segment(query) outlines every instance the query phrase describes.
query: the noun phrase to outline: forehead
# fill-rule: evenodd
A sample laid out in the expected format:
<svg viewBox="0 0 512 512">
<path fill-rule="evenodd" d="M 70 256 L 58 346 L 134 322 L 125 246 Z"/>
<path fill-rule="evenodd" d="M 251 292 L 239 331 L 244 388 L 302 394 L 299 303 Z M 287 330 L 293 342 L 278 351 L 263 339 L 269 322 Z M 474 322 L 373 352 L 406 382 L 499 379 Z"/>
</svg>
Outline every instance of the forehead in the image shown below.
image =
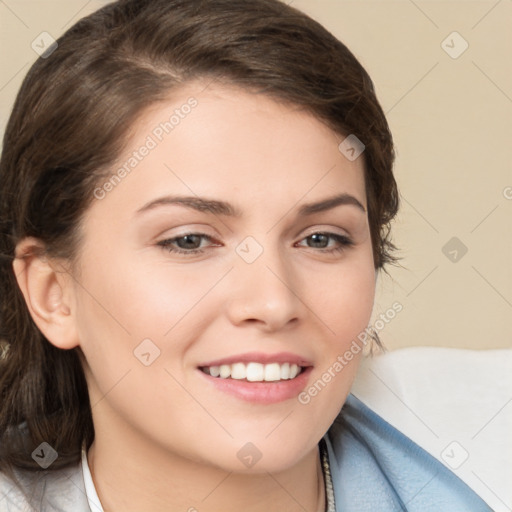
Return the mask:
<svg viewBox="0 0 512 512">
<path fill-rule="evenodd" d="M 130 134 L 125 149 L 100 186 L 107 185 L 108 190 L 102 203 L 109 203 L 111 207 L 140 206 L 164 192 L 227 198 L 238 206 L 240 211 L 250 206 L 248 202 L 266 207 L 272 203 L 283 205 L 296 203 L 302 199 L 307 202 L 341 193 L 353 194 L 365 205 L 363 156 L 354 160 L 348 159 L 338 147 L 344 137 L 336 133 L 322 122 L 299 107 L 287 105 L 265 95 L 248 92 L 235 87 L 217 84 L 206 87 L 204 83 L 193 83 L 174 92 L 168 100 L 153 105 L 144 112 L 130 129 Z"/>
</svg>

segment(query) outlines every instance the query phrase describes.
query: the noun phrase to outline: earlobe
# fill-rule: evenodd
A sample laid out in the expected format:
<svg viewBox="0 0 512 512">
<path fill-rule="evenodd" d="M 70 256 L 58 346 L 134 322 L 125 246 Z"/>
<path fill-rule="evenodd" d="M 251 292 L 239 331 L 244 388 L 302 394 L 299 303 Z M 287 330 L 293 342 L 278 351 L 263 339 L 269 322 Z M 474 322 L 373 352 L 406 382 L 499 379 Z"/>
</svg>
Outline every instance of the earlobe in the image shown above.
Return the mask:
<svg viewBox="0 0 512 512">
<path fill-rule="evenodd" d="M 79 345 L 75 324 L 75 320 L 70 302 L 72 297 L 71 277 L 67 271 L 44 254 L 44 247 L 39 240 L 32 237 L 28 237 L 19 242 L 16 248 L 16 256 L 13 262 L 13 269 L 19 286 L 33 320 L 46 338 L 55 346 L 62 349 L 70 349 Z"/>
</svg>

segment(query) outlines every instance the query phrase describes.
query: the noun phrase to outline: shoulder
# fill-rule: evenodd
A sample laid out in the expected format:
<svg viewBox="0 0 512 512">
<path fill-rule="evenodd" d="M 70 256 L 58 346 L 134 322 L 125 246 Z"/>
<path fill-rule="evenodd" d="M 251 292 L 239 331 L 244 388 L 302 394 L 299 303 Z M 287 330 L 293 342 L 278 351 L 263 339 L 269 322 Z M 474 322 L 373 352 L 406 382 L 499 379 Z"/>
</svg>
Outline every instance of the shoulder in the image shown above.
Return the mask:
<svg viewBox="0 0 512 512">
<path fill-rule="evenodd" d="M 55 470 L 30 471 L 26 470 L 15 470 L 16 481 L 4 473 L 0 472 L 0 512 L 40 511 L 44 512 L 57 511 L 90 512 L 86 497 L 81 464 L 67 468 Z"/>
<path fill-rule="evenodd" d="M 353 387 L 351 395 L 328 433 L 333 457 L 337 466 L 344 471 L 344 481 L 337 486 L 361 485 L 367 494 L 368 485 L 359 475 L 372 475 L 372 486 L 382 490 L 382 496 L 391 496 L 389 510 L 416 510 L 413 504 L 419 500 L 436 499 L 441 510 L 510 510 L 509 482 L 512 477 L 512 444 L 508 433 L 512 428 L 512 409 L 506 407 L 512 395 L 512 350 L 507 349 L 479 351 L 430 347 L 416 347 L 393 351 L 364 361 Z M 400 500 L 412 500 L 406 507 Z M 433 506 L 417 509 L 432 510 Z M 452 502 L 458 505 L 444 505 Z"/>
<path fill-rule="evenodd" d="M 381 512 L 393 512 L 397 510 L 412 512 L 442 511 L 447 512 L 464 510 L 468 512 L 490 512 L 491 508 L 486 505 L 484 501 L 452 472 L 410 439 L 384 420 L 355 397 L 350 394 L 340 414 L 328 432 L 327 438 L 335 497 L 338 509 L 346 511 L 377 510 Z"/>
<path fill-rule="evenodd" d="M 351 392 L 372 411 L 428 453 L 439 463 L 458 477 L 480 496 L 497 512 L 507 511 L 512 508 L 512 497 L 510 493 L 510 483 L 512 476 L 512 411 L 510 405 L 512 393 L 512 349 L 471 350 L 440 347 L 412 347 L 392 351 L 364 361 Z"/>
</svg>

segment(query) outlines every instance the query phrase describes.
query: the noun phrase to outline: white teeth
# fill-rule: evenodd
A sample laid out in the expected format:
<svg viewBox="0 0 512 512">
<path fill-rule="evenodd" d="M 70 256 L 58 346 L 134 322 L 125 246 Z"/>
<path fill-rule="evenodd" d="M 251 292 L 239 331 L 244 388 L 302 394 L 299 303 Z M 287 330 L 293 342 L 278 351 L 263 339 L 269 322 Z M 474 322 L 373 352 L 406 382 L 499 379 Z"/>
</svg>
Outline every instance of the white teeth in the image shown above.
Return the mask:
<svg viewBox="0 0 512 512">
<path fill-rule="evenodd" d="M 214 366 L 202 368 L 204 372 L 212 376 L 224 379 L 229 378 L 240 380 L 245 379 L 250 382 L 260 382 L 265 381 L 270 382 L 282 380 L 289 380 L 294 378 L 301 373 L 302 368 L 296 364 L 284 363 L 283 364 L 275 363 L 264 364 L 255 362 L 251 362 L 247 364 L 239 362 L 231 365 L 226 365 Z"/>
<path fill-rule="evenodd" d="M 253 382 L 260 381 L 264 381 L 264 365 L 259 363 L 254 363 L 252 362 L 247 365 L 246 376 L 247 380 Z"/>
<path fill-rule="evenodd" d="M 234 379 L 244 379 L 247 377 L 247 373 L 245 364 L 241 363 L 236 363 L 232 365 L 231 366 L 231 378 Z"/>
<path fill-rule="evenodd" d="M 221 378 L 226 378 L 230 377 L 231 373 L 231 366 L 229 365 L 221 365 L 220 368 L 219 374 Z"/>
<path fill-rule="evenodd" d="M 271 363 L 273 364 L 269 364 L 265 365 L 264 370 L 264 380 L 267 381 L 276 381 L 280 380 L 281 376 L 280 364 L 276 363 Z"/>
<path fill-rule="evenodd" d="M 283 379 L 289 379 L 290 377 L 290 364 L 288 363 L 283 363 L 285 364 L 281 365 L 280 372 L 280 378 Z"/>
</svg>

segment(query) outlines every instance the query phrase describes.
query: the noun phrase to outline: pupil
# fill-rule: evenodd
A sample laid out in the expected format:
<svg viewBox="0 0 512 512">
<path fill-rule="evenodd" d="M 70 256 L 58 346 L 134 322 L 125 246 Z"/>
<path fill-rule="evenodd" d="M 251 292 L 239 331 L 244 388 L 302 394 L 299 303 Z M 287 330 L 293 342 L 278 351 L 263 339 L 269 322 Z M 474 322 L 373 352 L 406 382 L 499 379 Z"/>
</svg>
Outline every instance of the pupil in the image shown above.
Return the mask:
<svg viewBox="0 0 512 512">
<path fill-rule="evenodd" d="M 324 241 L 325 243 L 327 236 L 324 234 L 315 234 L 310 237 L 312 238 L 314 243 L 316 244 L 320 243 L 323 247 L 322 241 Z"/>
<path fill-rule="evenodd" d="M 187 236 L 181 237 L 181 239 L 182 243 L 179 243 L 180 247 L 185 248 L 197 248 L 194 246 L 198 244 L 197 243 L 199 236 L 197 235 L 185 235 Z M 189 246 L 192 245 L 193 247 Z"/>
</svg>

